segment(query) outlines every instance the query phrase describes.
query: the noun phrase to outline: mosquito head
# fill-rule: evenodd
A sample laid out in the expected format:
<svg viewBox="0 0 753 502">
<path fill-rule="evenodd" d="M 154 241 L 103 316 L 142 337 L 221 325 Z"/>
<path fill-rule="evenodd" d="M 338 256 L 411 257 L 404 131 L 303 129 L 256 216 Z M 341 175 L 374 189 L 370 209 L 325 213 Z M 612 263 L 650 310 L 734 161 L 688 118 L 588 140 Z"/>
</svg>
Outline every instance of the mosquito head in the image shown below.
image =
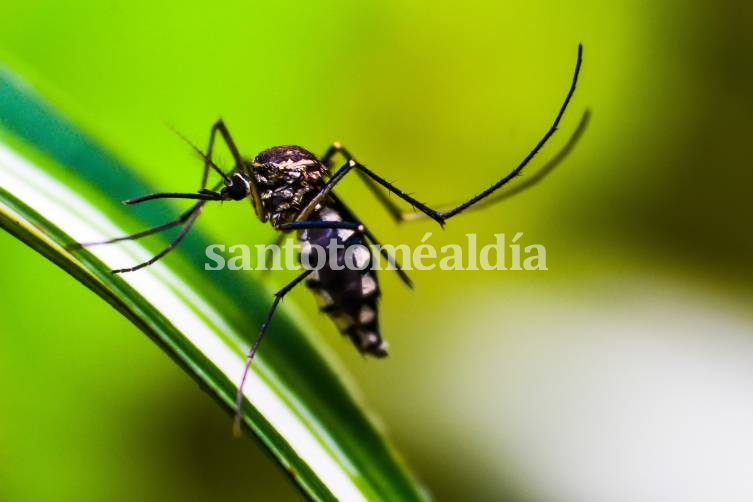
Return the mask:
<svg viewBox="0 0 753 502">
<path fill-rule="evenodd" d="M 225 186 L 220 190 L 220 194 L 223 200 L 233 200 L 238 201 L 248 197 L 251 193 L 251 183 L 247 177 L 240 173 L 234 172 L 225 179 Z"/>
</svg>

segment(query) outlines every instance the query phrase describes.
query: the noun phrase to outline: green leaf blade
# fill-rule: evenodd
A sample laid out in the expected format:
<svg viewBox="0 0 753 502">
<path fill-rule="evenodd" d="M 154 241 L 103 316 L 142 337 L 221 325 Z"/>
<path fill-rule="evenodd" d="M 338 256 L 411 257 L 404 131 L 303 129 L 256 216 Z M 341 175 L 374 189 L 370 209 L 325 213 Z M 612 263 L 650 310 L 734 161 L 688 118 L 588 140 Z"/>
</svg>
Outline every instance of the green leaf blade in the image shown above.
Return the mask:
<svg viewBox="0 0 753 502">
<path fill-rule="evenodd" d="M 100 196 L 95 200 L 120 199 L 153 190 L 122 163 L 92 141 L 18 80 L 0 71 L 0 182 L 0 225 L 56 263 L 130 319 L 170 355 L 219 402 L 231 411 L 250 339 L 271 301 L 270 290 L 249 277 L 242 280 L 228 271 L 190 275 L 190 281 L 176 274 L 164 262 L 125 276 L 112 275 L 109 269 L 120 264 L 137 263 L 152 254 L 136 242 L 69 252 L 65 248 L 75 241 L 95 241 L 126 234 L 108 215 L 116 205 L 99 208 L 70 187 L 84 183 Z M 245 389 L 244 421 L 309 497 L 320 499 L 361 500 L 417 500 L 426 496 L 344 383 L 344 377 L 329 364 L 296 322 L 283 311 L 275 320 L 274 336 L 268 337 L 254 365 Z M 209 239 L 192 230 L 179 252 L 200 264 Z M 142 209 L 137 216 L 147 225 L 161 223 L 167 207 Z M 235 302 L 232 316 L 225 315 L 226 302 Z"/>
</svg>

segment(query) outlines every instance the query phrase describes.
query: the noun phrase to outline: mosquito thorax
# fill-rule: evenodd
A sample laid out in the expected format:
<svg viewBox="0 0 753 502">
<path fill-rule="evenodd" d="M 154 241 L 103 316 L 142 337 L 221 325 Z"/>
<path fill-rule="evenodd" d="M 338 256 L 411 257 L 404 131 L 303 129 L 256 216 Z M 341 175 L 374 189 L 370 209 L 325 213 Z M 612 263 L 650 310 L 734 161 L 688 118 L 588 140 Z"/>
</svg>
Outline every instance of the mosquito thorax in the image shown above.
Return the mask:
<svg viewBox="0 0 753 502">
<path fill-rule="evenodd" d="M 328 170 L 315 155 L 300 146 L 278 146 L 263 151 L 254 158 L 252 165 L 252 178 L 259 196 L 264 219 L 268 220 L 274 225 L 292 221 L 296 218 L 301 209 L 305 207 L 322 188 L 324 184 L 322 178 Z"/>
</svg>

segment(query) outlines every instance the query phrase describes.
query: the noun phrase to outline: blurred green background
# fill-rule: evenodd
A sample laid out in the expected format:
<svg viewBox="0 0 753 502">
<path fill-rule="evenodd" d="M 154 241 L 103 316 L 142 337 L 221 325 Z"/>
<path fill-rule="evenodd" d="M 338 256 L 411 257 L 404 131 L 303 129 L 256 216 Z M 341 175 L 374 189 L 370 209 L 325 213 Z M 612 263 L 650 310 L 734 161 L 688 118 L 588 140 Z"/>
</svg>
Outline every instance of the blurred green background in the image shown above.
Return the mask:
<svg viewBox="0 0 753 502">
<path fill-rule="evenodd" d="M 386 243 L 415 245 L 428 230 L 435 245 L 464 242 L 466 233 L 478 232 L 480 245 L 494 241 L 493 234 L 524 232 L 526 242 L 546 245 L 549 272 L 412 272 L 418 289 L 407 292 L 393 274 L 383 274 L 382 324 L 392 355 L 385 361 L 363 360 L 318 312 L 305 289 L 295 292 L 287 305 L 301 310 L 345 363 L 404 456 L 439 500 L 750 500 L 753 496 L 753 287 L 753 188 L 753 5 L 740 2 L 403 2 L 225 2 L 221 7 L 195 2 L 58 2 L 33 0 L 0 4 L 0 61 L 29 80 L 87 131 L 163 190 L 194 190 L 200 167 L 166 122 L 202 146 L 213 120 L 222 115 L 247 156 L 274 144 L 298 143 L 320 153 L 335 139 L 344 142 L 366 165 L 432 204 L 463 199 L 491 183 L 520 160 L 549 126 L 569 84 L 578 41 L 586 48 L 581 84 L 560 132 L 539 158 L 537 166 L 563 146 L 586 107 L 594 110 L 590 128 L 570 158 L 540 186 L 501 205 L 452 220 L 442 232 L 426 221 L 396 228 L 358 181 L 345 181 L 339 192 Z M 159 500 L 296 499 L 301 496 L 252 439 L 232 439 L 229 417 L 140 332 L 78 283 L 6 234 L 0 235 L 3 292 L 0 308 L 0 500 Z M 197 224 L 220 243 L 266 243 L 274 234 L 255 220 L 250 206 L 228 204 L 208 210 Z M 269 279 L 282 285 L 287 275 L 280 273 Z"/>
</svg>

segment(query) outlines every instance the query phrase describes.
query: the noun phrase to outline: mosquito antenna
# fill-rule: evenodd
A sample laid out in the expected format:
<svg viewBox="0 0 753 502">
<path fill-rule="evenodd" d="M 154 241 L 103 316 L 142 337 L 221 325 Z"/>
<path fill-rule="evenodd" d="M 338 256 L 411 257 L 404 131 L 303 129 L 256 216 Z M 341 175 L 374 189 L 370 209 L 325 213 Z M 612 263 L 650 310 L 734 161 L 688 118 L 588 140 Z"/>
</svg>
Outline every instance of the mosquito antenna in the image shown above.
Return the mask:
<svg viewBox="0 0 753 502">
<path fill-rule="evenodd" d="M 231 181 L 221 168 L 220 168 L 211 160 L 207 154 L 206 154 L 171 124 L 168 123 L 167 125 L 171 130 L 175 134 L 192 148 L 204 161 L 208 165 L 216 172 L 220 175 L 225 183 L 229 184 Z"/>
</svg>

